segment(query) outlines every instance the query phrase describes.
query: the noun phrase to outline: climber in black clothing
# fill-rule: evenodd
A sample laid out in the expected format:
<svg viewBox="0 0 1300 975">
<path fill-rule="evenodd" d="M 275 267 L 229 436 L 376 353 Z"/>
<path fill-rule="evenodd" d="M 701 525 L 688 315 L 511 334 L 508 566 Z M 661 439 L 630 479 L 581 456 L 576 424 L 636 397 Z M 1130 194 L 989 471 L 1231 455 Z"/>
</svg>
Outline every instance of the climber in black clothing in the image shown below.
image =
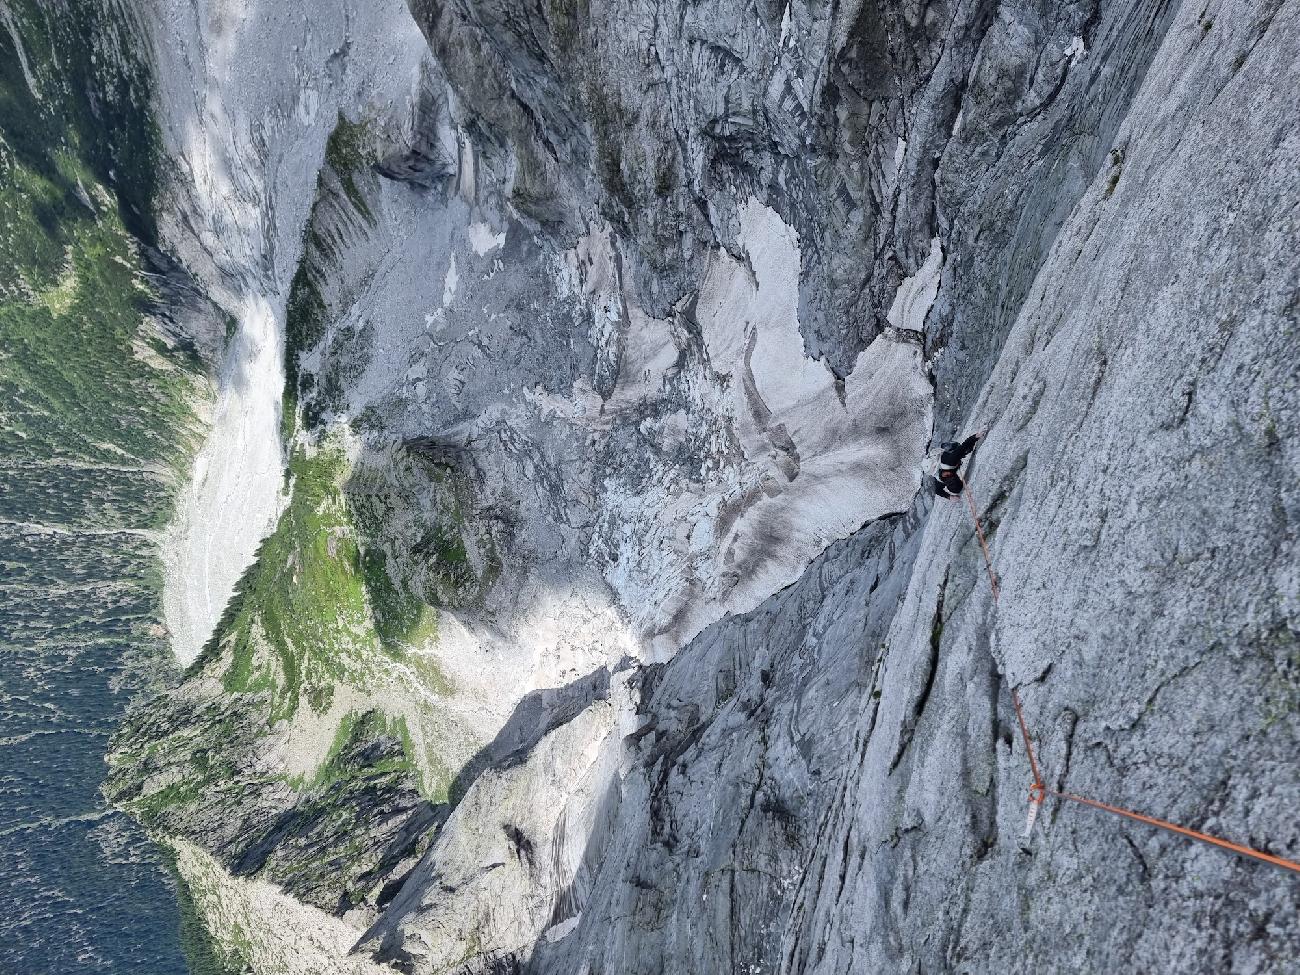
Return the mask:
<svg viewBox="0 0 1300 975">
<path fill-rule="evenodd" d="M 960 443 L 948 442 L 942 443 L 938 472 L 932 479 L 935 495 L 945 498 L 954 498 L 961 494 L 965 484 L 957 471 L 966 457 L 973 451 L 975 446 L 986 433 L 982 431 L 972 435 Z"/>
</svg>

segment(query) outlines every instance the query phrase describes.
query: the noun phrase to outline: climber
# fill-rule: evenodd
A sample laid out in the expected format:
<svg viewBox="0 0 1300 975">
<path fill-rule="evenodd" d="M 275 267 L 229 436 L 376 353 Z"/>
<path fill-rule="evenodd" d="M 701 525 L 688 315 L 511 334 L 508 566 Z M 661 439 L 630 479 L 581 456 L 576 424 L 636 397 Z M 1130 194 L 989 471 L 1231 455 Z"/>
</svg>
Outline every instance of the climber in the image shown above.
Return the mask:
<svg viewBox="0 0 1300 975">
<path fill-rule="evenodd" d="M 941 445 L 941 452 L 937 474 L 932 478 L 935 495 L 945 498 L 954 498 L 961 494 L 965 484 L 957 471 L 964 459 L 973 451 L 975 446 L 985 435 L 987 431 L 982 431 L 974 434 L 959 444 L 954 442 L 946 442 Z"/>
</svg>

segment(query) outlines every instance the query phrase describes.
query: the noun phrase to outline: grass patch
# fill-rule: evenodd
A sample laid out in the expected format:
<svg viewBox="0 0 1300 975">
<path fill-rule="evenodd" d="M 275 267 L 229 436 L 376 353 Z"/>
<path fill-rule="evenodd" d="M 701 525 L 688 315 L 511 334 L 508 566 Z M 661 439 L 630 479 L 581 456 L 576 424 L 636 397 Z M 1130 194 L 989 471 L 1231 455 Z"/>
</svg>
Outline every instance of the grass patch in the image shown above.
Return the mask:
<svg viewBox="0 0 1300 975">
<path fill-rule="evenodd" d="M 615 97 L 593 85 L 588 85 L 585 90 L 585 103 L 594 138 L 596 174 L 600 184 L 609 196 L 622 210 L 613 221 L 617 225 L 625 224 L 628 215 L 637 209 L 637 201 L 628 177 L 630 164 L 623 154 L 627 133 L 636 121 L 635 112 L 629 110 Z"/>
<path fill-rule="evenodd" d="M 189 804 L 198 798 L 200 782 L 190 779 L 185 779 L 171 784 L 156 792 L 141 797 L 131 804 L 133 813 L 145 824 L 156 823 L 165 811 L 176 806 Z"/>
<path fill-rule="evenodd" d="M 324 281 L 338 262 L 340 245 L 346 237 L 352 211 L 373 227 L 376 221 L 358 179 L 374 162 L 373 135 L 368 124 L 350 122 L 340 113 L 325 147 L 325 164 L 318 175 L 315 200 L 308 220 L 302 256 L 291 283 L 286 312 L 286 373 L 284 415 L 292 418 L 298 405 L 302 405 L 307 427 L 317 426 L 328 407 L 343 396 L 336 377 L 327 375 L 323 380 L 301 368 L 301 359 L 323 343 L 333 316 L 325 295 Z"/>
<path fill-rule="evenodd" d="M 292 488 L 290 503 L 238 587 L 214 640 L 195 668 L 218 665 L 224 686 L 231 692 L 270 696 L 269 723 L 291 717 L 304 700 L 317 713 L 328 711 L 335 684 L 343 679 L 362 687 L 374 669 L 373 655 L 379 652 L 408 665 L 434 693 L 451 694 L 452 684 L 431 657 L 416 650 L 438 639 L 440 601 L 437 590 L 441 585 L 477 585 L 463 540 L 455 531 L 454 515 L 424 528 L 425 543 L 404 552 L 393 526 L 412 518 L 419 525 L 420 500 L 415 483 L 392 484 L 386 468 L 354 472 L 340 449 L 294 450 L 289 466 Z M 415 476 L 397 461 L 398 473 Z"/>
<path fill-rule="evenodd" d="M 309 795 L 309 802 L 328 801 L 327 796 L 389 776 L 404 777 L 417 786 L 424 797 L 433 802 L 444 800 L 450 776 L 437 767 L 431 774 L 432 782 L 424 782 L 414 742 L 404 716 L 391 716 L 378 708 L 365 711 L 348 711 L 336 729 L 326 756 L 314 774 L 306 778 L 289 779 L 288 784 L 298 791 Z"/>
<path fill-rule="evenodd" d="M 90 0 L 67 0 L 55 15 L 41 0 L 10 0 L 6 5 L 21 43 L 16 45 L 9 30 L 0 30 L 0 142 L 21 167 L 49 178 L 58 198 L 76 199 L 78 182 L 106 186 L 113 194 L 117 216 L 130 235 L 152 246 L 158 243 L 154 208 L 161 140 L 150 106 L 150 73 L 131 24 L 122 24 L 119 6 Z M 78 158 L 86 174 L 69 173 L 60 160 Z"/>
<path fill-rule="evenodd" d="M 439 619 L 437 608 L 412 592 L 408 581 L 398 574 L 398 581 L 394 581 L 394 573 L 388 568 L 388 559 L 382 549 L 370 547 L 363 557 L 364 575 L 374 617 L 377 636 L 388 651 L 404 658 L 406 646 L 417 646 L 437 639 Z"/>
<path fill-rule="evenodd" d="M 314 790 L 323 791 L 339 783 L 358 781 L 394 772 L 405 772 L 415 778 L 417 772 L 413 757 L 413 745 L 404 717 L 392 718 L 377 709 L 362 713 L 348 712 L 337 731 L 327 758 L 318 771 L 312 785 Z M 401 750 L 377 749 L 373 750 L 379 757 L 367 760 L 372 751 L 368 746 L 386 739 L 396 740 L 401 743 Z"/>
<path fill-rule="evenodd" d="M 312 272 L 309 259 L 305 254 L 294 275 L 286 308 L 286 395 L 297 399 L 301 377 L 299 357 L 315 348 L 324 337 L 328 318 L 328 310 Z M 285 411 L 291 416 L 293 411 Z"/>
<path fill-rule="evenodd" d="M 1123 149 L 1115 148 L 1110 151 L 1109 157 L 1112 170 L 1108 178 L 1107 186 L 1104 192 L 1104 198 L 1109 199 L 1115 191 L 1122 176 L 1125 153 Z"/>
<path fill-rule="evenodd" d="M 293 716 L 306 689 L 315 694 L 344 676 L 367 652 L 377 649 L 362 573 L 360 553 L 340 489 L 348 468 L 342 452 L 324 449 L 311 456 L 299 449 L 291 459 L 292 497 L 274 532 L 264 540 L 255 563 L 240 583 L 236 611 L 220 641 L 231 648 L 230 661 L 222 678 L 227 690 L 244 693 L 269 692 L 272 696 L 271 721 Z"/>
<path fill-rule="evenodd" d="M 406 658 L 406 662 L 420 677 L 423 684 L 435 693 L 445 696 L 449 696 L 455 691 L 455 685 L 432 656 L 419 653 L 411 653 Z"/>
<path fill-rule="evenodd" d="M 1274 662 L 1275 669 L 1270 679 L 1265 683 L 1260 696 L 1260 709 L 1263 720 L 1262 728 L 1267 731 L 1280 722 L 1285 725 L 1295 720 L 1300 713 L 1300 641 L 1285 623 L 1275 625 L 1265 634 L 1263 642 Z"/>
</svg>

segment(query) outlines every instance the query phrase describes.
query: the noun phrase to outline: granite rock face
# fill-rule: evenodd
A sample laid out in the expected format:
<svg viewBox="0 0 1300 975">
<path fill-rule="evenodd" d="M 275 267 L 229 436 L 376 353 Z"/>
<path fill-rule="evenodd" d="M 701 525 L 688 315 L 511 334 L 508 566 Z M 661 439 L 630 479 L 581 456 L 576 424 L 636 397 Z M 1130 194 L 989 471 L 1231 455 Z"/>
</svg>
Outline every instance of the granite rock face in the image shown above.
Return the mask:
<svg viewBox="0 0 1300 975">
<path fill-rule="evenodd" d="M 334 944 L 341 916 L 357 939 L 340 972 L 371 962 L 407 972 L 769 972 L 1123 970 L 1282 972 L 1300 951 L 1300 886 L 1285 872 L 1053 799 L 1025 838 L 1029 772 L 1009 691 L 1018 687 L 1048 784 L 1297 857 L 1300 790 L 1300 577 L 1295 568 L 1300 145 L 1290 123 L 1300 51 L 1298 3 L 877 4 L 412 3 L 369 23 L 341 1 L 323 11 L 276 8 L 296 46 L 289 68 L 260 60 L 256 84 L 208 96 L 269 111 L 246 153 L 213 152 L 272 205 L 244 236 L 248 273 L 181 176 L 175 241 L 213 291 L 284 341 L 285 392 L 262 382 L 257 417 L 280 405 L 287 487 L 258 503 L 280 512 L 184 683 L 135 716 L 117 740 L 111 792 L 161 834 L 318 909 Z M 1002 593 L 995 602 L 968 510 L 922 487 L 928 445 L 988 427 L 970 473 Z M 253 36 L 259 4 L 206 11 L 223 29 L 189 35 L 196 50 Z M 213 453 L 238 465 L 241 447 L 216 424 Z M 177 561 L 178 589 L 207 555 Z M 171 133 L 194 132 L 175 97 Z M 244 937 L 242 963 L 272 971 Z M 179 58 L 163 83 L 187 84 Z M 192 530 L 212 504 L 187 509 Z"/>
</svg>

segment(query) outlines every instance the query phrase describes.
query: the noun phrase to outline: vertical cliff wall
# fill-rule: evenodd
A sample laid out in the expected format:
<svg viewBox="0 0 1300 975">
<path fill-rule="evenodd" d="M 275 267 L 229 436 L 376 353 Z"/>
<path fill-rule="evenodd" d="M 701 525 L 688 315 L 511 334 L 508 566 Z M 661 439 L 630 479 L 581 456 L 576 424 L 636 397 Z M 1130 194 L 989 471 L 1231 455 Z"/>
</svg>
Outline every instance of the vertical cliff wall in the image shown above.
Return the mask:
<svg viewBox="0 0 1300 975">
<path fill-rule="evenodd" d="M 1285 122 L 1286 86 L 1276 83 L 1294 62 L 1295 10 L 1221 20 L 1186 8 L 1173 19 L 1114 141 L 1115 151 L 1073 208 L 1027 293 L 988 379 L 967 370 L 970 427 L 992 425 L 972 476 L 1000 577 L 1001 603 L 994 605 L 968 514 L 961 505 L 923 501 L 889 533 L 865 533 L 753 618 L 719 625 L 676 657 L 652 693 L 619 821 L 590 860 L 589 895 L 573 933 L 539 942 L 538 970 L 631 971 L 1093 970 L 1284 971 L 1296 951 L 1296 884 L 1285 872 L 1075 806 L 1049 802 L 1031 840 L 1022 840 L 1028 770 L 1008 692 L 1019 686 L 1049 784 L 1295 856 L 1295 635 L 1289 521 L 1295 502 L 1287 471 L 1295 398 L 1285 392 L 1295 349 L 1295 274 L 1282 242 L 1295 232 L 1295 169 L 1296 143 Z M 727 674 L 723 691 L 706 679 Z"/>
</svg>

